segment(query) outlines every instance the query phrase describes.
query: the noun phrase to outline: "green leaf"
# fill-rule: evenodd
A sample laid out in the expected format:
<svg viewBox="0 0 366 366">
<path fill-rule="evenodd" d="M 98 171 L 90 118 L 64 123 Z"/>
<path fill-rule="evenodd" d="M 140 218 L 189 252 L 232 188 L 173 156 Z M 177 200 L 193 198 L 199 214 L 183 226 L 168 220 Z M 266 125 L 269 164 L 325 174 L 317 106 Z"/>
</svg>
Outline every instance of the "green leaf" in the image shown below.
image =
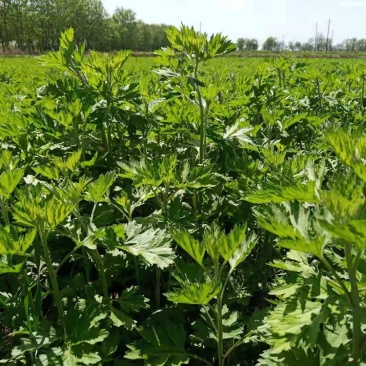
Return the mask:
<svg viewBox="0 0 366 366">
<path fill-rule="evenodd" d="M 32 168 L 36 173 L 40 174 L 45 177 L 51 179 L 55 181 L 59 181 L 60 177 L 60 172 L 57 166 L 37 166 Z"/>
<path fill-rule="evenodd" d="M 231 268 L 231 272 L 241 263 L 248 257 L 258 241 L 258 237 L 253 233 L 250 235 L 246 234 L 246 235 L 241 242 L 239 246 L 235 251 L 231 257 L 230 256 L 229 263 Z"/>
<path fill-rule="evenodd" d="M 113 323 L 114 326 L 119 327 L 123 326 L 124 327 L 129 330 L 131 330 L 135 327 L 137 322 L 132 318 L 124 312 L 113 307 L 112 306 L 111 311 L 110 318 Z"/>
<path fill-rule="evenodd" d="M 130 349 L 124 357 L 131 360 L 144 360 L 145 365 L 152 366 L 178 366 L 189 363 L 189 355 L 185 348 L 186 336 L 186 332 L 181 312 L 177 312 L 172 309 L 166 309 L 153 313 L 138 331 L 142 339 L 126 346 Z"/>
<path fill-rule="evenodd" d="M 10 197 L 16 187 L 24 176 L 24 169 L 17 169 L 9 171 L 4 171 L 0 176 L 0 196 L 2 196 L 7 199 L 10 199 Z"/>
<path fill-rule="evenodd" d="M 136 287 L 131 287 L 124 290 L 118 297 L 117 301 L 120 305 L 121 309 L 127 313 L 134 312 L 138 312 L 142 309 L 144 309 L 148 308 L 148 299 L 143 296 L 143 295 L 138 293 L 139 288 L 135 286 Z"/>
<path fill-rule="evenodd" d="M 77 171 L 76 170 L 79 164 L 82 152 L 83 151 L 79 150 L 75 152 L 74 152 L 68 157 L 66 161 L 64 161 L 61 159 L 55 159 L 55 162 L 57 166 L 61 171 L 65 172 L 68 170 L 71 172 Z"/>
<path fill-rule="evenodd" d="M 175 290 L 172 292 L 166 293 L 165 296 L 167 296 L 168 300 L 174 302 L 179 303 L 190 304 L 207 305 L 211 300 L 217 296 L 221 289 L 221 284 L 216 284 L 212 282 L 207 283 L 201 283 L 187 284 L 183 287 Z"/>
<path fill-rule="evenodd" d="M 214 225 L 210 227 L 205 229 L 203 238 L 202 243 L 207 252 L 210 256 L 213 261 L 216 265 L 219 263 L 220 251 L 220 247 L 222 236 L 225 235 L 221 233 L 218 226 Z"/>
<path fill-rule="evenodd" d="M 101 202 L 105 202 L 107 201 L 106 197 L 105 197 L 110 187 L 112 186 L 116 179 L 115 173 L 113 172 L 109 172 L 105 174 L 100 176 L 97 180 L 93 182 L 88 185 L 86 195 L 85 193 L 85 198 L 87 201 L 91 201 L 97 203 Z"/>
<path fill-rule="evenodd" d="M 329 241 L 329 236 L 314 220 L 310 215 L 310 210 L 306 210 L 304 206 L 296 203 L 292 204 L 283 203 L 282 205 L 272 205 L 265 207 L 258 208 L 255 212 L 257 218 L 258 224 L 270 232 L 275 234 L 281 238 L 276 245 L 289 249 L 313 254 L 319 258 L 322 257 L 323 250 Z"/>
<path fill-rule="evenodd" d="M 38 360 L 37 358 L 36 366 L 68 366 L 91 365 L 96 365 L 101 361 L 101 357 L 97 353 L 89 352 L 80 352 L 77 348 L 76 351 L 73 347 L 67 348 L 57 348 L 53 347 L 48 350 L 48 352 L 39 355 Z"/>
<path fill-rule="evenodd" d="M 301 333 L 305 327 L 310 327 L 312 326 L 319 327 L 318 323 L 313 325 L 313 317 L 319 314 L 322 308 L 322 304 L 317 301 L 298 301 L 294 300 L 290 304 L 286 303 L 280 303 L 270 314 L 265 320 L 266 326 L 270 329 L 271 337 L 269 341 L 276 353 L 285 350 L 289 350 L 292 345 L 291 339 L 293 342 L 297 337 L 301 337 Z"/>
<path fill-rule="evenodd" d="M 246 201 L 253 203 L 260 204 L 273 202 L 274 203 L 278 203 L 291 201 L 295 201 L 313 203 L 320 203 L 319 199 L 316 194 L 316 182 L 312 181 L 305 185 L 294 182 L 291 186 L 281 186 L 277 184 L 269 182 L 266 182 L 261 189 L 255 190 L 248 194 L 245 198 Z"/>
<path fill-rule="evenodd" d="M 145 230 L 142 225 L 140 225 L 133 221 L 125 226 L 126 234 L 126 239 L 125 243 L 121 248 L 135 256 L 141 256 L 148 265 L 157 265 L 159 268 L 163 269 L 174 263 L 175 255 L 170 245 L 171 239 L 165 230 L 156 229 L 150 228 Z"/>
<path fill-rule="evenodd" d="M 247 226 L 243 225 L 244 226 L 237 226 L 232 229 L 230 233 L 226 236 L 222 235 L 221 238 L 219 246 L 219 252 L 222 257 L 225 261 L 229 261 L 232 256 L 237 249 L 245 239 L 246 230 Z"/>
<path fill-rule="evenodd" d="M 181 248 L 187 252 L 196 262 L 202 266 L 203 264 L 203 260 L 205 253 L 205 249 L 202 243 L 201 243 L 197 240 L 196 240 L 187 232 L 177 231 L 172 234 L 173 238 Z"/>
<path fill-rule="evenodd" d="M 7 227 L 3 228 L 0 228 L 0 255 L 11 255 L 26 256 L 27 251 L 33 242 L 36 236 L 37 232 L 35 229 L 28 232 L 24 235 L 19 235 L 14 227 Z"/>
<path fill-rule="evenodd" d="M 71 204 L 67 204 L 62 202 L 56 201 L 55 199 L 51 199 L 51 200 L 47 202 L 45 210 L 46 215 L 45 219 L 46 218 L 48 225 L 51 230 L 55 230 L 57 226 L 63 222 L 70 214 L 73 210 L 75 205 Z"/>
</svg>

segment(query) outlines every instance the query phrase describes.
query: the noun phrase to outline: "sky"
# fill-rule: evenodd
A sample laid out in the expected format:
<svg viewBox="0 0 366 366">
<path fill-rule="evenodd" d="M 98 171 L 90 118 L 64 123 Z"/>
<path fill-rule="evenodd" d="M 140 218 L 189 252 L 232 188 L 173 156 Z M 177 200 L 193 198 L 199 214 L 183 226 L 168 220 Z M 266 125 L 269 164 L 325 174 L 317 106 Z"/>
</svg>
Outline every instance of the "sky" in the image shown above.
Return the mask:
<svg viewBox="0 0 366 366">
<path fill-rule="evenodd" d="M 366 0 L 361 1 L 345 0 L 103 0 L 104 6 L 111 15 L 117 6 L 133 10 L 136 14 L 137 18 L 147 23 L 161 23 L 178 26 L 182 23 L 186 25 L 193 26 L 198 30 L 201 24 L 202 31 L 211 34 L 220 32 L 229 37 L 232 41 L 236 41 L 239 37 L 248 38 L 256 38 L 262 44 L 268 36 L 273 36 L 280 40 L 284 38 L 285 42 L 294 41 L 306 41 L 315 35 L 316 25 L 318 23 L 318 31 L 326 36 L 329 18 L 331 20 L 330 29 L 330 35 L 333 39 L 333 43 L 336 44 L 347 38 L 366 38 Z"/>
</svg>

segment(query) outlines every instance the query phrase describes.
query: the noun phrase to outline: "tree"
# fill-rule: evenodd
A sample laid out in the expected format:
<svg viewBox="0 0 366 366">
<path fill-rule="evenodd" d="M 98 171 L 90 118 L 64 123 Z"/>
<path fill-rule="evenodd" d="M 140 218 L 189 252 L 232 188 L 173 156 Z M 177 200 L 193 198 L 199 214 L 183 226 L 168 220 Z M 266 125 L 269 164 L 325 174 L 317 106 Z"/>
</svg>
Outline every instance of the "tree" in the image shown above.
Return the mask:
<svg viewBox="0 0 366 366">
<path fill-rule="evenodd" d="M 301 48 L 302 51 L 313 51 L 314 49 L 314 43 L 313 39 L 310 39 L 308 42 L 302 43 Z"/>
<path fill-rule="evenodd" d="M 357 39 L 356 45 L 357 51 L 361 52 L 365 52 L 366 50 L 366 39 L 359 39 L 358 41 Z"/>
<path fill-rule="evenodd" d="M 245 39 L 243 38 L 238 38 L 237 43 L 237 48 L 239 51 L 243 51 L 244 49 L 245 43 Z"/>
<path fill-rule="evenodd" d="M 268 37 L 266 41 L 264 42 L 263 47 L 262 45 L 263 50 L 270 51 L 274 51 L 279 49 L 279 45 L 276 38 L 274 37 Z"/>
<path fill-rule="evenodd" d="M 116 38 L 114 39 L 113 46 L 114 49 L 134 49 L 138 39 L 136 32 L 137 24 L 136 14 L 132 10 L 123 8 L 117 7 L 112 17 L 112 21 L 115 27 L 115 34 Z"/>
<path fill-rule="evenodd" d="M 258 41 L 255 39 L 246 39 L 246 46 L 245 44 L 246 50 L 251 51 L 257 51 L 259 46 Z"/>
<path fill-rule="evenodd" d="M 326 49 L 326 42 L 327 42 L 326 38 L 323 34 L 319 33 L 317 34 L 316 43 L 316 51 L 325 51 Z"/>
<path fill-rule="evenodd" d="M 344 42 L 345 44 L 345 48 L 347 52 L 354 52 L 358 51 L 357 45 L 358 45 L 357 39 L 355 38 L 350 38 L 352 39 L 346 39 Z"/>
<path fill-rule="evenodd" d="M 237 49 L 241 51 L 256 51 L 258 48 L 258 41 L 255 39 L 243 38 L 239 38 L 237 41 Z"/>
<path fill-rule="evenodd" d="M 109 51 L 113 49 L 125 49 L 151 51 L 169 45 L 165 32 L 167 25 L 147 24 L 136 18 L 136 14 L 131 9 L 117 8 L 111 18 L 107 13 L 101 0 L 0 0 L 0 43 L 4 51 L 14 46 L 30 53 L 38 51 L 42 52 L 58 48 L 60 33 L 71 27 L 74 29 L 76 43 L 86 42 L 88 48 L 103 51 Z"/>
</svg>

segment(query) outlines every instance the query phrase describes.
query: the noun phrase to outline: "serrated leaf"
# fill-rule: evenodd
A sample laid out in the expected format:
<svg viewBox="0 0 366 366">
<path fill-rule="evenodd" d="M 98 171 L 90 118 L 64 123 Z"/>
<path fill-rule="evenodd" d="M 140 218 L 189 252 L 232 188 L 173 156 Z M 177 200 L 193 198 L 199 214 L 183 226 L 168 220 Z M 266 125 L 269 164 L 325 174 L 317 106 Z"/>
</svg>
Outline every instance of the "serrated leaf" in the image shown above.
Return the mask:
<svg viewBox="0 0 366 366">
<path fill-rule="evenodd" d="M 165 296 L 167 296 L 168 300 L 174 302 L 179 303 L 190 304 L 207 305 L 211 300 L 217 296 L 221 289 L 221 284 L 216 284 L 212 282 L 207 283 L 202 283 L 188 284 L 184 285 L 184 287 L 177 289 L 172 292 L 166 293 Z"/>
<path fill-rule="evenodd" d="M 28 232 L 24 235 L 18 235 L 14 227 L 7 227 L 5 228 L 0 228 L 0 255 L 12 255 L 25 256 L 27 251 L 33 242 L 36 236 L 37 232 L 35 229 Z"/>
<path fill-rule="evenodd" d="M 125 358 L 133 360 L 144 360 L 145 365 L 154 366 L 178 366 L 189 363 L 189 355 L 185 348 L 186 336 L 186 332 L 183 323 L 182 314 L 170 309 L 165 309 L 152 314 L 149 318 L 138 331 L 142 339 L 127 346 L 130 350 L 126 353 Z"/>
<path fill-rule="evenodd" d="M 173 238 L 181 248 L 187 252 L 196 262 L 202 266 L 203 264 L 203 260 L 205 253 L 205 249 L 202 243 L 201 243 L 197 240 L 196 240 L 187 232 L 177 231 L 172 234 Z"/>
<path fill-rule="evenodd" d="M 97 203 L 101 202 L 105 202 L 106 200 L 105 196 L 109 190 L 110 187 L 112 186 L 116 179 L 116 176 L 114 172 L 109 172 L 105 174 L 100 176 L 96 181 L 92 182 L 88 185 L 87 190 L 85 196 L 86 201 L 91 201 Z"/>
<path fill-rule="evenodd" d="M 40 174 L 44 177 L 51 179 L 55 181 L 59 181 L 60 177 L 60 172 L 58 167 L 54 166 L 37 166 L 32 168 L 36 173 Z"/>
<path fill-rule="evenodd" d="M 293 250 L 311 253 L 319 258 L 322 257 L 323 250 L 329 241 L 329 236 L 314 221 L 310 214 L 310 210 L 306 210 L 303 206 L 296 203 L 290 205 L 284 203 L 281 205 L 273 205 L 255 210 L 255 214 L 258 220 L 258 224 L 270 232 L 275 234 L 281 238 L 276 245 Z"/>
<path fill-rule="evenodd" d="M 0 196 L 2 196 L 7 199 L 10 199 L 10 197 L 16 187 L 24 176 L 24 169 L 17 169 L 9 171 L 4 171 L 0 176 Z"/>
<path fill-rule="evenodd" d="M 175 255 L 170 245 L 171 239 L 165 230 L 155 229 L 151 228 L 144 230 L 142 225 L 140 225 L 135 222 L 131 222 L 125 226 L 126 232 L 126 239 L 125 243 L 121 248 L 135 256 L 141 256 L 148 265 L 156 265 L 162 269 L 166 268 L 174 262 Z"/>
<path fill-rule="evenodd" d="M 244 226 L 235 226 L 227 236 L 223 235 L 222 234 L 219 246 L 219 252 L 222 257 L 225 261 L 229 261 L 232 256 L 237 249 L 241 244 L 245 238 L 246 231 L 247 225 L 242 225 Z"/>
<path fill-rule="evenodd" d="M 113 323 L 114 326 L 119 327 L 123 326 L 124 327 L 129 330 L 132 330 L 136 325 L 136 321 L 124 312 L 113 307 L 112 306 L 111 311 L 110 318 Z"/>
<path fill-rule="evenodd" d="M 231 272 L 241 263 L 248 257 L 258 241 L 258 237 L 253 233 L 250 235 L 246 234 L 239 246 L 235 251 L 231 257 L 230 256 L 229 263 L 231 268 Z"/>
<path fill-rule="evenodd" d="M 144 309 L 148 308 L 148 299 L 143 296 L 143 295 L 138 293 L 138 287 L 131 287 L 126 289 L 119 295 L 117 300 L 120 305 L 121 309 L 127 313 L 141 311 L 139 310 Z"/>
</svg>

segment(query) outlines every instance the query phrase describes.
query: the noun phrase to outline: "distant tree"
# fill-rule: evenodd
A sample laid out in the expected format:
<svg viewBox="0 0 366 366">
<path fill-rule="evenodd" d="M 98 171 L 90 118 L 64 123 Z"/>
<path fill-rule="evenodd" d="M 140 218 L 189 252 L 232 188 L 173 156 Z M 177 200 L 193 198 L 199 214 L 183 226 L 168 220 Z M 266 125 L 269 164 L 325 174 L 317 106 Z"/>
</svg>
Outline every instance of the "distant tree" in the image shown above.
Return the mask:
<svg viewBox="0 0 366 366">
<path fill-rule="evenodd" d="M 319 33 L 317 36 L 316 41 L 316 51 L 325 51 L 326 49 L 326 38 L 323 34 Z"/>
<path fill-rule="evenodd" d="M 112 26 L 114 29 L 114 36 L 112 42 L 112 49 L 134 49 L 138 42 L 136 13 L 129 9 L 125 9 L 121 7 L 117 7 L 112 17 Z"/>
<path fill-rule="evenodd" d="M 263 50 L 270 51 L 274 51 L 279 49 L 279 43 L 278 43 L 276 38 L 274 37 L 268 37 L 266 41 L 264 42 L 263 47 L 262 45 Z"/>
<path fill-rule="evenodd" d="M 238 38 L 237 43 L 237 48 L 239 51 L 243 51 L 244 49 L 245 43 L 245 39 L 243 38 Z"/>
<path fill-rule="evenodd" d="M 365 52 L 366 50 L 366 39 L 359 39 L 358 41 L 357 39 L 356 46 L 358 51 L 361 52 Z"/>
<path fill-rule="evenodd" d="M 297 41 L 294 46 L 296 48 L 293 48 L 297 51 L 300 51 L 302 47 L 302 46 L 301 42 Z"/>
<path fill-rule="evenodd" d="M 249 51 L 257 51 L 259 47 L 259 44 L 257 39 L 247 39 L 246 42 L 245 48 Z"/>
<path fill-rule="evenodd" d="M 58 48 L 60 33 L 71 27 L 75 30 L 75 42 L 80 43 L 86 41 L 88 48 L 102 51 L 106 51 L 122 49 L 141 50 L 151 51 L 169 45 L 165 32 L 167 25 L 151 24 L 146 24 L 142 21 L 137 19 L 136 14 L 131 10 L 118 7 L 110 18 L 101 0 L 0 0 L 0 44 L 5 52 L 14 46 L 30 53 L 38 51 L 42 52 Z"/>
<path fill-rule="evenodd" d="M 347 39 L 344 41 L 345 45 L 345 48 L 347 52 L 356 52 L 358 50 L 357 47 L 358 43 L 356 38 L 350 38 L 352 39 Z"/>
<path fill-rule="evenodd" d="M 314 40 L 312 39 L 308 40 L 310 41 L 301 44 L 301 51 L 313 51 L 314 49 Z"/>
</svg>

